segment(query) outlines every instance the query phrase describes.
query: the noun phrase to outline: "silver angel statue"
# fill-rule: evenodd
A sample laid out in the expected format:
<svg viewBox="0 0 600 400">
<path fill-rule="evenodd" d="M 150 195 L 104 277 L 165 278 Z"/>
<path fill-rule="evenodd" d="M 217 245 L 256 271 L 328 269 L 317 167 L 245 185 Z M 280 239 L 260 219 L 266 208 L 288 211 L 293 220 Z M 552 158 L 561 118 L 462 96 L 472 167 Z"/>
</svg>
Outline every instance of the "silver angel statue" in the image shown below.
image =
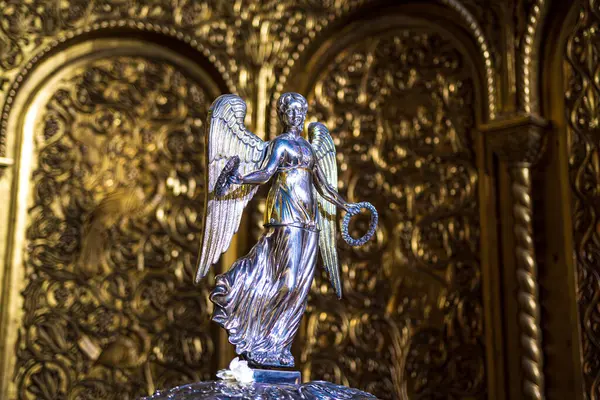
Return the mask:
<svg viewBox="0 0 600 400">
<path fill-rule="evenodd" d="M 218 276 L 210 298 L 215 305 L 213 320 L 226 329 L 231 343 L 236 346 L 236 352 L 257 366 L 294 366 L 294 360 L 290 348 L 305 309 L 314 274 L 319 248 L 323 263 L 336 293 L 341 299 L 342 291 L 336 246 L 336 206 L 347 211 L 342 228 L 342 236 L 352 245 L 361 245 L 373 235 L 377 222 L 377 213 L 369 203 L 349 203 L 337 193 L 336 149 L 328 130 L 322 123 L 311 123 L 308 128 L 310 143 L 302 137 L 307 108 L 306 98 L 296 93 L 284 93 L 277 102 L 277 110 L 284 131 L 272 141 L 263 141 L 245 128 L 246 103 L 240 98 L 231 94 L 219 96 L 210 108 L 206 149 L 208 177 L 204 229 L 196 281 L 200 281 L 229 246 L 233 235 L 238 230 L 243 210 L 256 192 L 259 185 L 272 181 L 266 204 L 263 234 L 248 254 L 235 262 L 228 272 Z M 364 208 L 371 210 L 371 227 L 361 240 L 353 239 L 348 233 L 348 220 Z"/>
</svg>

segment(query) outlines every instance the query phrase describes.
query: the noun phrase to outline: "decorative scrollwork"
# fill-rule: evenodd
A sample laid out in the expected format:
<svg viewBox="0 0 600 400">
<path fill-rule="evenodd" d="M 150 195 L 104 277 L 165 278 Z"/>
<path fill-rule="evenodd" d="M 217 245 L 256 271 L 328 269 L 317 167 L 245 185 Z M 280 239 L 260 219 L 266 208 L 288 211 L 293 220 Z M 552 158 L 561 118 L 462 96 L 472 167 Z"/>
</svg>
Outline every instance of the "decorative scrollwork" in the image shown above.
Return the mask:
<svg viewBox="0 0 600 400">
<path fill-rule="evenodd" d="M 582 367 L 586 397 L 597 398 L 600 391 L 600 342 L 598 338 L 600 334 L 598 307 L 600 300 L 600 278 L 597 273 L 600 260 L 600 218 L 600 193 L 598 189 L 600 182 L 598 166 L 600 132 L 599 128 L 600 72 L 598 68 L 600 47 L 597 40 L 600 21 L 598 10 L 599 4 L 597 0 L 582 1 L 576 24 L 568 38 L 565 55 L 565 98 L 569 147 L 569 174 L 572 196 L 573 233 L 576 262 L 577 300 L 579 311 L 582 357 Z"/>
<path fill-rule="evenodd" d="M 524 30 L 522 38 L 516 38 L 520 41 L 521 59 L 520 72 L 521 72 L 519 81 L 524 85 L 519 92 L 520 96 L 520 104 L 526 113 L 535 113 L 540 111 L 538 82 L 540 51 L 540 41 L 542 37 L 542 31 L 541 26 L 548 8 L 549 1 L 545 0 L 525 0 L 525 2 L 530 3 L 528 8 L 526 29 Z"/>
<path fill-rule="evenodd" d="M 212 93 L 167 61 L 131 56 L 115 56 L 93 61 L 71 70 L 54 86 L 49 100 L 40 112 L 35 133 L 38 163 L 32 177 L 33 203 L 29 213 L 27 272 L 28 279 L 18 346 L 16 371 L 19 398 L 106 398 L 102 394 L 129 399 L 189 381 L 211 378 L 215 344 L 209 326 L 211 307 L 207 301 L 207 287 L 193 287 L 193 273 L 203 196 L 202 138 L 204 121 Z"/>
<path fill-rule="evenodd" d="M 338 149 L 341 189 L 350 201 L 356 198 L 372 198 L 381 216 L 375 237 L 361 249 L 340 246 L 345 298 L 343 302 L 331 302 L 324 276 L 317 280 L 309 308 L 305 347 L 302 356 L 306 378 L 317 377 L 344 383 L 367 390 L 382 398 L 427 398 L 436 394 L 483 397 L 485 383 L 480 269 L 478 252 L 479 234 L 477 177 L 470 133 L 473 125 L 473 88 L 463 55 L 447 40 L 424 29 L 420 31 L 399 29 L 376 37 L 358 39 L 335 58 L 319 76 L 309 97 L 315 120 L 323 121 L 330 127 Z M 354 223 L 356 233 L 366 231 L 370 219 L 362 214 Z"/>
<path fill-rule="evenodd" d="M 96 31 L 125 28 L 159 33 L 187 43 L 200 52 L 217 68 L 232 91 L 241 94 L 252 94 L 256 89 L 250 82 L 259 80 L 272 85 L 274 76 L 289 69 L 288 61 L 297 57 L 298 47 L 305 48 L 308 44 L 325 25 L 362 3 L 365 0 L 350 0 L 342 2 L 286 1 L 272 0 L 247 4 L 243 2 L 187 1 L 180 2 L 154 1 L 148 4 L 141 2 L 69 0 L 61 2 L 59 6 L 43 1 L 24 2 L 17 0 L 1 0 L 0 6 L 0 66 L 3 70 L 0 77 L 12 81 L 9 91 L 0 91 L 0 101 L 7 99 L 2 112 L 3 119 L 9 114 L 12 101 L 27 73 L 43 55 L 69 39 Z M 0 126 L 0 158 L 6 154 L 6 124 L 4 120 Z"/>
<path fill-rule="evenodd" d="M 518 318 L 521 331 L 520 342 L 522 351 L 521 362 L 524 374 L 523 381 L 523 388 L 525 395 L 529 398 L 539 400 L 544 399 L 544 383 L 542 337 L 538 278 L 533 239 L 531 192 L 532 190 L 529 166 L 520 167 L 509 167 L 513 200 L 514 233 L 516 242 L 517 282 L 519 287 L 518 296 L 519 313 Z"/>
<path fill-rule="evenodd" d="M 486 125 L 482 125 L 480 129 L 486 132 L 486 137 L 491 146 L 492 150 L 499 156 L 499 158 L 511 166 L 519 165 L 530 166 L 536 164 L 544 152 L 546 145 L 546 136 L 545 132 L 549 126 L 549 122 L 536 115 L 526 114 L 515 114 L 498 119 Z"/>
<path fill-rule="evenodd" d="M 19 354 L 19 388 L 30 387 L 32 381 L 58 382 L 56 397 L 65 394 L 104 398 L 106 393 L 146 393 L 151 380 L 156 388 L 204 376 L 213 348 L 208 327 L 198 324 L 195 336 L 151 324 L 165 319 L 188 328 L 188 321 L 209 320 L 190 311 L 205 306 L 202 293 L 180 290 L 197 247 L 192 237 L 200 228 L 194 216 L 200 211 L 202 163 L 195 154 L 176 161 L 158 161 L 147 149 L 131 155 L 143 143 L 171 156 L 197 149 L 186 128 L 196 132 L 205 115 L 204 91 L 185 77 L 184 82 L 199 92 L 174 92 L 144 110 L 136 108 L 135 125 L 127 112 L 119 115 L 103 106 L 93 111 L 89 100 L 113 101 L 116 94 L 128 102 L 123 86 L 75 92 L 73 80 L 62 83 L 45 110 L 46 124 L 38 126 L 39 161 L 29 235 L 31 247 L 25 303 L 30 313 L 46 301 L 58 309 L 73 309 L 75 323 L 43 314 L 39 322 L 41 333 L 30 327 L 37 322 L 24 318 Z M 319 333 L 329 323 L 334 331 L 323 335 L 339 341 L 352 357 L 367 349 L 365 337 L 374 336 L 389 349 L 378 372 L 373 358 L 354 366 L 350 358 L 338 365 L 329 354 L 306 361 L 306 371 L 327 380 L 328 376 L 380 394 L 418 392 L 415 380 L 427 379 L 426 373 L 411 379 L 405 371 L 434 370 L 432 364 L 419 364 L 427 355 L 417 350 L 409 361 L 411 340 L 425 324 L 440 332 L 449 329 L 467 332 L 463 339 L 481 350 L 480 268 L 478 258 L 477 181 L 469 132 L 473 124 L 473 88 L 463 64 L 463 57 L 438 36 L 418 34 L 411 39 L 420 56 L 412 58 L 407 45 L 400 46 L 411 61 L 397 70 L 393 61 L 387 71 L 382 60 L 391 55 L 375 54 L 380 70 L 374 75 L 399 72 L 404 87 L 384 84 L 380 93 L 366 95 L 398 105 L 397 93 L 414 95 L 401 119 L 393 117 L 399 111 L 388 106 L 371 121 L 364 103 L 356 111 L 349 101 L 337 102 L 333 87 L 314 103 L 328 108 L 328 100 L 340 110 L 358 113 L 333 122 L 345 132 L 364 131 L 365 135 L 340 137 L 349 153 L 341 159 L 347 166 L 345 191 L 352 194 L 356 187 L 382 194 L 394 222 L 380 227 L 367 247 L 346 252 L 344 270 L 356 299 L 349 307 L 338 310 L 324 298 L 315 297 L 311 308 L 328 310 L 322 322 L 312 313 L 311 326 Z M 214 65 L 231 91 L 252 98 L 282 90 L 301 55 L 327 28 L 360 8 L 370 9 L 368 0 L 232 1 L 178 1 L 158 0 L 149 2 L 68 0 L 59 2 L 0 0 L 0 100 L 4 105 L 0 122 L 0 176 L 6 152 L 7 117 L 14 114 L 13 103 L 30 73 L 45 57 L 81 37 L 97 37 L 116 32 L 148 32 L 187 44 Z M 484 62 L 488 114 L 493 115 L 498 102 L 494 40 L 487 37 L 476 12 L 459 0 L 442 0 L 442 6 L 452 8 L 472 36 Z M 470 361 L 464 356 L 449 350 L 443 387 L 453 387 L 458 371 L 474 371 L 464 393 L 481 393 L 483 371 L 479 355 Z M 155 128 L 153 117 L 159 115 L 162 127 L 180 119 L 179 108 L 168 108 L 179 97 L 194 116 L 181 132 L 169 134 L 158 128 L 126 135 L 140 121 Z M 82 233 L 97 232 L 107 247 L 102 251 L 87 247 L 86 253 L 101 262 L 81 263 Z M 104 303 L 130 301 L 141 323 L 139 329 L 130 325 L 126 312 Z M 90 368 L 86 379 L 60 372 L 66 362 L 76 362 L 78 372 Z M 148 273 L 133 281 L 129 267 L 135 264 Z M 365 232 L 369 220 L 357 217 L 355 233 Z M 379 251 L 382 270 L 376 273 L 370 264 Z M 411 88 L 411 65 L 416 67 L 417 88 Z M 343 77 L 356 84 L 362 70 Z M 100 209 L 119 210 L 115 215 L 102 217 Z M 80 265 L 76 281 L 71 280 L 73 263 Z M 444 338 L 446 349 L 455 349 L 456 341 Z M 436 62 L 432 48 L 440 44 L 441 56 Z M 92 164 L 97 170 L 98 185 L 90 177 Z M 94 131 L 92 143 L 78 133 Z M 138 237 L 139 231 L 148 231 L 142 247 Z M 56 361 L 27 365 L 26 359 Z M 75 122 L 64 112 L 71 107 L 75 110 Z M 383 380 L 368 379 L 368 375 L 381 372 Z M 41 288 L 48 274 L 58 278 Z M 387 338 L 374 331 L 374 326 L 390 334 Z M 157 63 L 146 60 L 139 63 L 158 68 Z M 406 31 L 394 40 L 409 40 Z M 388 42 L 377 49 L 395 49 Z M 188 366 L 202 364 L 201 373 Z M 120 335 L 120 339 L 108 340 L 105 335 Z M 375 304 L 378 312 L 365 317 Z M 38 245 L 41 238 L 49 238 L 45 246 Z M 35 398 L 37 392 L 20 392 Z M 100 62 L 100 71 L 111 69 Z M 349 268 L 350 258 L 359 260 Z M 113 354 L 125 354 L 123 361 Z"/>
<path fill-rule="evenodd" d="M 544 399 L 544 381 L 540 302 L 539 295 L 538 270 L 534 244 L 533 231 L 532 185 L 530 176 L 532 167 L 540 158 L 545 148 L 548 122 L 535 115 L 511 115 L 482 127 L 493 150 L 501 160 L 508 164 L 512 197 L 513 230 L 515 238 L 516 273 L 518 289 L 517 297 L 518 307 L 518 322 L 520 330 L 521 364 L 523 369 L 522 384 L 525 397 L 535 399 Z"/>
</svg>

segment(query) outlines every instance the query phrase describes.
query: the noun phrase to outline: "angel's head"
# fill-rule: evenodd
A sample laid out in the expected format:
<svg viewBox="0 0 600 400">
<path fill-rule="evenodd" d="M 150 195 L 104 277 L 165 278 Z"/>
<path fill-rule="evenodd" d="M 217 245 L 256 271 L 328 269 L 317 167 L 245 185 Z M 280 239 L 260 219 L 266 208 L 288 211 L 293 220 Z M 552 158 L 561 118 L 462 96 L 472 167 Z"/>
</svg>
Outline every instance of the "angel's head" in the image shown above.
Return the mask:
<svg viewBox="0 0 600 400">
<path fill-rule="evenodd" d="M 289 130 L 302 132 L 308 107 L 306 99 L 298 93 L 289 92 L 281 95 L 277 103 L 277 110 L 279 118 L 284 127 Z"/>
</svg>

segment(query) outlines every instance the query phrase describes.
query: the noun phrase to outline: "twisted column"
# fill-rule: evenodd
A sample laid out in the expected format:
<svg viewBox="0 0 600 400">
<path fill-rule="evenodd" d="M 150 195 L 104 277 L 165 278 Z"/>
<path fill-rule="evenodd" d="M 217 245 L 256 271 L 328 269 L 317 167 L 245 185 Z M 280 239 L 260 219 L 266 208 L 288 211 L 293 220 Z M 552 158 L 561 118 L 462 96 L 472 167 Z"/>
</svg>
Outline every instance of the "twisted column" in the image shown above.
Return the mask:
<svg viewBox="0 0 600 400">
<path fill-rule="evenodd" d="M 0 157 L 0 177 L 4 176 L 3 175 L 3 170 L 8 167 L 10 167 L 14 163 L 12 159 L 4 157 Z"/>
<path fill-rule="evenodd" d="M 540 308 L 539 294 L 537 277 L 538 271 L 533 242 L 531 188 L 530 165 L 509 167 L 509 172 L 511 180 L 511 189 L 513 201 L 512 211 L 514 220 L 516 271 L 518 287 L 518 321 L 520 330 L 521 362 L 523 369 L 523 391 L 527 398 L 539 400 L 544 399 L 543 351 L 542 346 Z"/>
<path fill-rule="evenodd" d="M 539 400 L 545 399 L 544 390 L 543 359 L 538 273 L 533 234 L 533 217 L 531 171 L 532 167 L 542 154 L 544 147 L 545 132 L 549 123 L 534 115 L 513 115 L 492 123 L 482 128 L 493 150 L 508 166 L 512 199 L 513 230 L 515 241 L 514 251 L 516 264 L 517 293 L 520 358 L 522 369 L 522 387 L 524 398 Z"/>
</svg>

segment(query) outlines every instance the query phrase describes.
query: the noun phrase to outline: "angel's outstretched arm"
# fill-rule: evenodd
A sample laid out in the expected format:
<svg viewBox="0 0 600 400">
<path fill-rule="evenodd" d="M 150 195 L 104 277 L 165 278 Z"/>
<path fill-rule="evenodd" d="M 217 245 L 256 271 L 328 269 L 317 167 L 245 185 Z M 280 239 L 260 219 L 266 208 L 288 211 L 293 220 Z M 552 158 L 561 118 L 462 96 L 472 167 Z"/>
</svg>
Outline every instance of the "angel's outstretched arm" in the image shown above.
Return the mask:
<svg viewBox="0 0 600 400">
<path fill-rule="evenodd" d="M 277 140 L 275 140 L 269 145 L 268 156 L 267 154 L 268 159 L 264 167 L 256 171 L 251 172 L 243 176 L 238 176 L 235 183 L 244 184 L 264 184 L 274 175 L 284 156 L 285 150 L 281 143 Z"/>
<path fill-rule="evenodd" d="M 315 178 L 315 186 L 320 195 L 328 201 L 345 210 L 348 211 L 348 207 L 350 204 L 328 183 L 325 175 L 320 166 L 316 164 L 313 171 Z"/>
</svg>

